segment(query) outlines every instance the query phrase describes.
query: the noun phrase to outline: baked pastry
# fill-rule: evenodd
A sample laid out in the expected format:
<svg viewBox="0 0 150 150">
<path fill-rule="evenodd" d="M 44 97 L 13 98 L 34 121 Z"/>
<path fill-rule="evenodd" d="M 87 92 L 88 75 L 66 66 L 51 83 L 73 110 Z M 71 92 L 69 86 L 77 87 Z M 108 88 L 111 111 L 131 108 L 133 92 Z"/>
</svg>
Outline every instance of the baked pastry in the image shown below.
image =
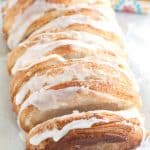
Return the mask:
<svg viewBox="0 0 150 150">
<path fill-rule="evenodd" d="M 110 17 L 105 16 L 105 10 L 101 5 L 91 9 L 89 7 L 83 5 L 81 9 L 77 9 L 77 11 L 71 10 L 67 13 L 52 20 L 47 24 L 35 32 L 25 41 L 18 46 L 9 54 L 8 61 L 8 69 L 11 74 L 15 74 L 17 71 L 33 65 L 39 62 L 49 58 L 52 54 L 56 54 L 61 56 L 67 59 L 74 58 L 80 58 L 89 56 L 94 55 L 94 56 L 99 55 L 102 53 L 109 53 L 112 55 L 118 55 L 126 58 L 126 52 L 122 49 L 123 45 L 123 41 L 121 37 L 121 33 L 120 29 L 116 23 L 116 22 L 112 21 L 112 16 L 114 15 L 109 15 Z M 96 12 L 96 8 L 98 9 Z M 102 10 L 104 9 L 104 13 Z M 15 39 L 17 38 L 12 38 Z M 108 9 L 109 9 L 105 6 Z"/>
<path fill-rule="evenodd" d="M 27 141 L 27 150 L 42 150 L 46 149 L 51 150 L 60 150 L 58 149 L 67 150 L 76 150 L 80 149 L 85 150 L 122 150 L 133 149 L 140 145 L 144 132 L 141 121 L 140 116 L 136 110 L 128 110 L 124 112 L 99 111 L 95 111 L 83 113 L 79 113 L 77 112 L 73 114 L 60 117 L 47 121 L 37 126 L 31 130 L 28 136 Z"/>
<path fill-rule="evenodd" d="M 37 64 L 30 68 L 17 72 L 14 76 L 11 83 L 11 99 L 14 105 L 14 109 L 17 113 L 18 111 L 17 105 L 18 105 L 22 104 L 25 99 L 34 92 L 35 92 L 41 89 L 45 86 L 52 86 L 64 83 L 66 84 L 68 82 L 77 80 L 80 81 L 90 80 L 93 79 L 98 80 L 102 80 L 102 78 L 109 79 L 110 77 L 110 81 L 112 78 L 117 80 L 118 84 L 124 84 L 126 87 L 133 88 L 133 91 L 138 91 L 138 87 L 134 81 L 133 79 L 134 79 L 132 74 L 129 69 L 127 64 L 123 60 L 116 56 L 112 56 L 106 53 L 107 54 L 101 54 L 101 56 L 97 57 L 92 57 L 84 59 L 62 60 L 64 59 L 59 58 L 59 55 L 54 55 L 46 61 Z"/>
<path fill-rule="evenodd" d="M 18 44 L 20 42 L 24 39 L 34 31 L 51 20 L 58 17 L 72 13 L 78 13 L 78 11 L 86 9 L 84 8 L 89 6 L 91 10 L 92 7 L 90 6 L 94 3 L 95 4 L 107 5 L 107 9 L 109 4 L 108 0 L 93 0 L 95 1 L 87 0 L 68 0 L 66 1 L 60 0 L 19 0 L 13 2 L 9 1 L 4 8 L 4 16 L 3 14 L 4 21 L 3 30 L 6 36 L 8 45 L 10 49 L 15 48 Z M 22 28 L 18 28 L 19 25 Z M 111 11 L 111 9 L 108 10 Z"/>
<path fill-rule="evenodd" d="M 68 29 L 51 33 L 52 32 L 51 30 L 45 33 L 41 33 L 36 35 L 31 36 L 30 38 L 23 43 L 22 43 L 15 49 L 9 54 L 8 61 L 8 69 L 10 73 L 14 75 L 17 71 L 30 67 L 38 63 L 46 60 L 53 55 L 58 55 L 65 59 L 81 58 L 84 57 L 101 55 L 101 53 L 108 53 L 111 55 L 117 55 L 121 57 L 125 57 L 126 59 L 126 52 L 122 50 L 121 49 L 119 45 L 114 43 L 99 36 L 89 33 L 88 34 L 88 30 L 84 32 L 85 31 L 75 31 L 79 29 L 80 29 L 80 25 L 77 29 Z"/>
<path fill-rule="evenodd" d="M 50 118 L 69 113 L 76 109 L 83 111 L 98 109 L 118 110 L 125 109 L 135 106 L 136 107 L 140 107 L 140 98 L 138 94 L 136 85 L 132 79 L 132 75 L 130 75 L 130 71 L 117 61 L 116 57 L 112 58 L 105 55 L 105 57 L 98 58 L 91 59 L 76 59 L 63 62 L 53 65 L 49 64 L 49 61 L 36 65 L 33 67 L 19 72 L 15 75 L 11 85 L 11 92 L 14 109 L 17 113 L 19 111 L 19 118 L 20 125 L 25 131 L 29 131 L 32 127 L 41 122 Z"/>
<path fill-rule="evenodd" d="M 141 105 L 141 102 L 137 85 L 127 63 L 127 56 L 124 47 L 124 41 L 122 33 L 117 23 L 113 12 L 109 0 L 17 0 L 7 1 L 3 9 L 3 29 L 9 48 L 12 49 L 8 57 L 8 70 L 13 79 L 12 80 L 10 90 L 13 109 L 16 113 L 18 117 L 18 123 L 21 129 L 28 135 L 26 145 L 26 150 L 58 150 L 63 149 L 71 150 L 75 149 L 92 150 L 127 150 L 135 148 L 140 145 L 144 136 L 143 124 L 139 116 L 138 111 Z M 70 114 L 73 110 L 77 110 L 84 113 Z"/>
</svg>

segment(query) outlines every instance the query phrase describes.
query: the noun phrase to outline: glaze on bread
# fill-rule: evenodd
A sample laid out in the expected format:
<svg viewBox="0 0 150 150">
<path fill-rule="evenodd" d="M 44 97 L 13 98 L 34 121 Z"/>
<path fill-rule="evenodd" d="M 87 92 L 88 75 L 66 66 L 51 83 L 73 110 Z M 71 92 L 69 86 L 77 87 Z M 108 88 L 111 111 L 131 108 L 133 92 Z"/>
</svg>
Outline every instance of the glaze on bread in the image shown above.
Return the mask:
<svg viewBox="0 0 150 150">
<path fill-rule="evenodd" d="M 139 118 L 140 115 L 136 114 L 136 110 L 128 110 L 123 112 L 99 111 L 95 111 L 83 113 L 77 113 L 77 112 L 73 114 L 60 117 L 50 120 L 39 125 L 32 129 L 29 134 L 27 140 L 27 150 L 41 150 L 46 149 L 53 150 L 57 150 L 61 149 L 66 150 L 78 149 L 91 150 L 122 150 L 133 149 L 137 147 L 137 145 L 141 143 L 141 137 L 143 136 L 142 123 Z"/>
<path fill-rule="evenodd" d="M 24 131 L 27 135 L 26 140 L 26 150 L 114 150 L 130 150 L 139 147 L 144 137 L 144 129 L 142 120 L 138 111 L 141 106 L 141 102 L 138 87 L 127 63 L 127 55 L 125 50 L 123 34 L 117 22 L 109 0 L 7 0 L 2 10 L 3 14 L 3 30 L 8 46 L 12 50 L 8 56 L 8 71 L 12 78 L 10 89 L 11 100 L 14 112 L 16 112 L 20 129 Z M 80 111 L 72 114 L 75 110 Z"/>
</svg>

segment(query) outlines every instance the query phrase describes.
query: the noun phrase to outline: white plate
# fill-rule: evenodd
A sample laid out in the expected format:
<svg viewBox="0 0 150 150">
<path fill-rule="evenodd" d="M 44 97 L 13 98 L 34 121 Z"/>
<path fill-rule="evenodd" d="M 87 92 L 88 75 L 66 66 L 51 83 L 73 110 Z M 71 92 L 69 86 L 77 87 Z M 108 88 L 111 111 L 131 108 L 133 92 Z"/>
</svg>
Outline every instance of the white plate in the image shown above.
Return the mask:
<svg viewBox="0 0 150 150">
<path fill-rule="evenodd" d="M 129 55 L 130 64 L 134 72 L 138 82 L 140 86 L 141 94 L 143 102 L 143 109 L 142 111 L 146 117 L 146 126 L 150 131 L 150 99 L 149 101 L 150 95 L 150 48 L 149 42 L 150 36 L 150 17 L 124 14 L 118 14 L 117 16 L 120 23 L 125 33 L 127 41 L 127 48 Z M 12 114 L 11 106 L 9 100 L 9 84 L 10 80 L 7 73 L 6 64 L 6 56 L 7 50 L 6 45 L 2 37 L 2 33 L 0 30 L 0 149 L 3 150 L 23 150 L 24 148 L 24 142 L 21 141 L 19 137 L 19 131 L 17 126 L 15 114 L 13 112 Z M 149 150 L 150 146 L 148 146 L 143 150 Z M 0 23 L 1 25 L 1 21 L 0 19 Z"/>
</svg>

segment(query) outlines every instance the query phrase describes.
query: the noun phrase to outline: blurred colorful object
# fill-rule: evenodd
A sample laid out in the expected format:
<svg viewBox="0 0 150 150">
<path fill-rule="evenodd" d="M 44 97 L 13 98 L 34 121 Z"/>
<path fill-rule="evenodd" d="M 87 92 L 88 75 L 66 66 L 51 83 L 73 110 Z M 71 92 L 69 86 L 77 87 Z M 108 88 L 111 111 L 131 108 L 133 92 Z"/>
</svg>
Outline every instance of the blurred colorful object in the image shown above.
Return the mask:
<svg viewBox="0 0 150 150">
<path fill-rule="evenodd" d="M 132 13 L 136 13 L 143 14 L 150 13 L 150 0 L 112 0 L 113 2 L 114 7 L 116 11 L 120 11 Z"/>
</svg>

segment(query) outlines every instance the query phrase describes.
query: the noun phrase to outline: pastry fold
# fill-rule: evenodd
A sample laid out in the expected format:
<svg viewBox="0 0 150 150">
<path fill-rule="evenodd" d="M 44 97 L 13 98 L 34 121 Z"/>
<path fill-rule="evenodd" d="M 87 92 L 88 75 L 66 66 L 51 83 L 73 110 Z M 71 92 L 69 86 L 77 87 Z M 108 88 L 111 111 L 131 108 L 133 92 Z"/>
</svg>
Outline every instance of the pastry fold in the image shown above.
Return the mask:
<svg viewBox="0 0 150 150">
<path fill-rule="evenodd" d="M 33 32 L 37 30 L 39 28 L 46 24 L 50 21 L 58 17 L 62 16 L 66 14 L 70 14 L 72 11 L 77 12 L 83 9 L 92 5 L 99 5 L 103 6 L 103 5 L 108 7 L 110 4 L 108 0 L 96 0 L 92 1 L 88 0 L 64 0 L 66 1 L 60 0 L 17 0 L 13 2 L 6 2 L 6 4 L 3 10 L 3 30 L 5 34 L 9 48 L 12 49 L 16 47 L 19 43 L 27 37 Z M 107 11 L 112 11 L 111 9 Z"/>
<path fill-rule="evenodd" d="M 58 149 L 69 150 L 79 149 L 88 150 L 122 150 L 133 149 L 140 145 L 144 133 L 141 120 L 139 117 L 140 116 L 136 110 L 127 110 L 123 112 L 100 111 L 93 111 L 84 113 L 80 113 L 76 112 L 72 114 L 56 118 L 45 122 L 37 126 L 31 130 L 27 138 L 27 150 L 41 150 L 45 149 L 54 150 L 60 150 Z"/>
<path fill-rule="evenodd" d="M 112 56 L 106 53 L 107 54 L 101 54 L 101 56 L 99 57 L 92 57 L 84 59 L 62 60 L 64 59 L 61 60 L 58 55 L 55 55 L 46 61 L 35 65 L 32 67 L 18 72 L 13 78 L 11 84 L 11 99 L 15 106 L 17 104 L 22 104 L 25 99 L 26 96 L 31 94 L 45 87 L 46 86 L 53 86 L 58 85 L 62 83 L 78 80 L 79 81 L 92 80 L 90 79 L 97 80 L 104 80 L 101 78 L 104 78 L 108 80 L 114 79 L 118 81 L 118 85 L 119 83 L 129 88 L 133 88 L 133 91 L 137 92 L 138 88 L 136 84 L 133 79 L 134 79 L 132 74 L 129 69 L 127 64 L 123 60 L 116 56 Z"/>
<path fill-rule="evenodd" d="M 11 94 L 13 105 L 14 110 L 19 114 L 18 120 L 21 126 L 25 131 L 29 131 L 33 127 L 39 123 L 53 117 L 70 113 L 75 109 L 83 111 L 98 109 L 118 110 L 125 109 L 135 106 L 135 107 L 139 108 L 141 104 L 136 85 L 132 79 L 132 75 L 127 67 L 123 66 L 117 59 L 109 56 L 110 57 L 101 57 L 92 59 L 77 59 L 61 62 L 57 64 L 53 65 L 49 64 L 49 61 L 36 65 L 29 69 L 18 72 L 12 81 L 11 88 Z"/>
<path fill-rule="evenodd" d="M 115 21 L 111 18 L 113 13 L 113 12 L 105 16 L 105 12 L 109 8 L 102 7 L 101 5 L 93 8 L 90 6 L 79 5 L 79 9 L 74 10 L 77 6 L 73 8 L 67 12 L 53 19 L 48 23 L 40 28 L 40 29 L 35 31 L 29 38 L 20 44 L 9 54 L 8 61 L 8 71 L 14 75 L 18 71 L 23 69 L 34 65 L 41 61 L 46 60 L 54 54 L 59 55 L 66 59 L 82 58 L 84 57 L 101 55 L 101 53 L 109 53 L 112 55 L 117 55 L 126 59 L 126 53 L 123 49 L 123 43 L 122 34 L 120 29 Z M 17 37 L 12 39 L 18 39 Z"/>
</svg>

